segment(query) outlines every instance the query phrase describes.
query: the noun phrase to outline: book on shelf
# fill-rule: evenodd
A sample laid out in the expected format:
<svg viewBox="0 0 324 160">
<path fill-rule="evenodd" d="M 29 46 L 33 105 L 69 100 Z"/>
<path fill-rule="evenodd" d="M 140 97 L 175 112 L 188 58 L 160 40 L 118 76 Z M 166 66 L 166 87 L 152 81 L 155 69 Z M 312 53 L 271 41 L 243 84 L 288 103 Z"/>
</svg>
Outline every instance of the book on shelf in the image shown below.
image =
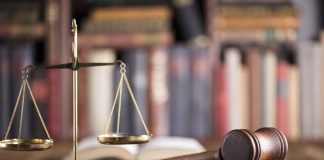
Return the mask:
<svg viewBox="0 0 324 160">
<path fill-rule="evenodd" d="M 225 59 L 226 71 L 227 87 L 226 85 L 228 96 L 228 117 L 227 115 L 228 129 L 230 130 L 238 128 L 247 128 L 244 119 L 246 118 L 244 114 L 244 110 L 245 110 L 243 103 L 243 88 L 242 73 L 241 54 L 237 48 L 230 47 L 226 49 L 225 54 Z"/>
<path fill-rule="evenodd" d="M 9 47 L 6 45 L 1 45 L 0 48 L 0 52 L 1 72 L 1 76 L 0 80 L 1 90 L 0 94 L 1 102 L 1 125 L 0 132 L 1 130 L 1 135 L 4 135 L 9 123 L 10 115 L 10 102 L 9 104 L 10 98 L 9 94 L 10 92 L 10 79 L 8 75 L 10 74 L 10 60 L 9 62 L 10 56 Z"/>
<path fill-rule="evenodd" d="M 192 111 L 190 107 L 191 105 L 190 100 L 191 98 L 187 94 L 192 92 L 192 88 L 187 86 L 191 86 L 191 73 L 190 69 L 191 59 L 189 52 L 189 48 L 184 44 L 176 44 L 170 48 L 169 59 L 170 66 L 169 69 L 169 75 L 168 79 L 170 83 L 169 82 L 170 100 L 170 121 L 172 122 L 170 130 L 170 134 L 176 136 L 190 136 L 191 130 L 191 115 Z"/>
<path fill-rule="evenodd" d="M 161 136 L 169 135 L 170 124 L 170 100 L 170 96 L 168 88 L 168 68 L 169 64 L 168 57 L 168 53 L 167 55 L 168 49 L 165 47 L 158 47 L 150 49 L 149 54 L 149 64 L 148 68 L 149 68 L 148 72 L 149 82 L 149 117 L 150 127 L 154 135 Z"/>
<path fill-rule="evenodd" d="M 290 65 L 289 65 L 286 57 L 288 53 L 287 50 L 282 48 L 283 49 L 281 49 L 283 53 L 279 53 L 277 59 L 278 59 L 276 69 L 277 85 L 277 89 L 276 93 L 277 97 L 276 106 L 276 124 L 277 128 L 285 134 L 288 135 L 289 131 L 287 130 L 289 130 L 288 125 L 289 127 L 289 114 L 288 93 L 289 73 Z"/>
<path fill-rule="evenodd" d="M 121 55 L 121 59 L 126 65 L 126 75 L 129 82 L 135 98 L 139 108 L 145 124 L 148 124 L 148 92 L 147 93 L 148 87 L 148 75 L 147 77 L 148 71 L 148 51 L 142 48 L 138 48 L 134 49 L 129 49 L 122 51 Z M 140 116 L 136 109 L 136 107 L 124 82 L 121 108 L 120 122 L 119 126 L 121 132 L 125 133 L 134 134 L 143 134 L 145 131 L 144 127 L 140 119 Z M 114 75 L 114 92 L 116 92 L 119 80 L 120 80 L 120 68 L 119 66 L 115 68 Z M 118 122 L 118 112 L 116 107 L 114 114 L 114 122 Z M 113 131 L 115 131 L 118 124 L 114 123 L 112 126 L 114 127 Z"/>
<path fill-rule="evenodd" d="M 192 89 L 190 97 L 191 109 L 190 107 L 191 113 L 191 125 L 192 123 L 191 133 L 193 137 L 206 138 L 211 136 L 212 119 L 211 106 L 211 86 L 209 82 L 211 77 L 209 76 L 210 70 L 208 50 L 208 47 L 206 46 L 193 47 L 189 46 L 189 50 L 191 61 L 191 67 L 190 65 L 191 73 L 191 85 Z"/>
<path fill-rule="evenodd" d="M 33 2 L 12 2 L 8 1 L 6 2 L 0 2 L 0 37 L 6 39 L 27 39 L 25 38 L 31 39 L 40 38 L 44 35 L 45 31 L 45 27 L 41 20 L 41 15 L 39 11 L 41 7 L 40 3 L 35 1 Z"/>
<path fill-rule="evenodd" d="M 251 110 L 250 116 L 251 116 L 250 124 L 249 124 L 252 130 L 255 130 L 261 127 L 261 110 L 262 96 L 261 92 L 263 91 L 261 89 L 262 85 L 261 70 L 262 61 L 261 63 L 262 52 L 259 46 L 248 46 L 244 49 L 246 49 L 246 61 L 250 79 L 250 81 L 248 84 L 250 88 L 249 90 L 250 100 L 250 105 L 251 105 L 249 109 Z"/>
<path fill-rule="evenodd" d="M 118 48 L 143 47 L 159 45 L 165 45 L 169 44 L 173 41 L 173 37 L 171 33 L 171 12 L 168 6 L 161 5 L 155 6 L 147 6 L 109 7 L 98 7 L 93 10 L 85 21 L 84 20 L 82 31 L 79 38 L 79 44 L 83 46 L 89 45 L 89 39 L 92 43 L 90 44 L 95 47 L 109 47 Z M 146 13 L 141 11 L 146 10 Z"/>
<path fill-rule="evenodd" d="M 196 140 L 191 138 L 177 137 L 161 137 L 153 138 L 149 143 L 142 145 L 137 145 L 133 144 L 127 145 L 102 145 L 97 142 L 95 137 L 90 137 L 84 139 L 80 141 L 79 146 L 79 151 L 78 153 L 80 160 L 103 159 L 120 159 L 124 160 L 135 159 L 145 160 L 154 159 L 162 159 L 174 157 L 189 154 L 199 153 L 205 151 L 204 147 Z M 72 154 L 68 154 L 64 159 L 71 159 Z"/>
<path fill-rule="evenodd" d="M 215 84 L 214 82 L 214 86 L 215 90 L 213 94 L 214 98 L 214 111 L 213 109 L 214 117 L 214 130 L 215 136 L 219 139 L 223 138 L 223 137 L 229 130 L 228 123 L 227 125 L 228 113 L 228 98 L 227 89 L 226 68 L 225 70 L 226 65 L 222 64 L 221 64 L 215 69 L 214 80 L 218 79 L 217 80 Z"/>
<path fill-rule="evenodd" d="M 105 67 L 88 68 L 86 73 L 87 77 L 86 91 L 88 93 L 85 97 L 87 102 L 85 110 L 85 113 L 88 113 L 87 118 L 83 121 L 85 122 L 87 121 L 89 129 L 90 135 L 98 135 L 103 133 L 106 126 L 109 114 L 111 112 L 111 108 L 113 103 L 113 98 L 115 94 L 113 91 L 113 76 L 114 66 L 109 66 Z M 111 49 L 98 49 L 90 51 L 86 56 L 86 60 L 88 62 L 105 62 L 103 63 L 111 62 L 115 62 L 116 58 L 115 52 Z"/>
<path fill-rule="evenodd" d="M 298 14 L 295 7 L 291 3 L 277 4 L 252 4 L 244 5 L 239 3 L 237 4 L 221 4 L 219 8 L 215 14 L 215 27 L 219 29 L 258 29 L 275 28 L 286 29 L 297 28 L 299 23 Z"/>
<path fill-rule="evenodd" d="M 127 67 L 128 79 L 135 97 L 142 116 L 146 124 L 148 123 L 148 111 L 149 113 L 148 104 L 148 76 L 147 78 L 148 72 L 148 51 L 143 48 L 137 48 L 135 49 L 130 49 L 124 52 Z M 140 117 L 131 98 L 129 98 L 127 106 L 130 106 L 125 110 L 129 109 L 131 114 L 130 118 L 130 122 L 128 123 L 128 127 L 131 128 L 131 133 L 136 134 L 143 134 L 145 130 L 143 125 L 140 119 Z M 128 91 L 124 92 L 125 96 L 129 96 Z"/>
</svg>

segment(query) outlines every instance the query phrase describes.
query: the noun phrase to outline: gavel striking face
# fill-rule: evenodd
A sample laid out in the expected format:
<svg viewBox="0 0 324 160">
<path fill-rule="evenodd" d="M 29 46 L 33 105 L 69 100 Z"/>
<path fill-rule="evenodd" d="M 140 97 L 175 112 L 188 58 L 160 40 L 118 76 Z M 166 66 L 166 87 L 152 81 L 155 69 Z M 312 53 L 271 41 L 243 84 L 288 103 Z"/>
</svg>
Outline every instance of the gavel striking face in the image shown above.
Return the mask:
<svg viewBox="0 0 324 160">
<path fill-rule="evenodd" d="M 224 160 L 283 160 L 285 157 L 288 150 L 288 144 L 286 139 L 284 135 L 278 130 L 274 128 L 261 128 L 254 132 L 254 133 L 248 130 L 243 129 L 239 130 L 233 130 L 226 134 L 224 140 L 220 149 L 218 153 L 219 159 Z"/>
</svg>

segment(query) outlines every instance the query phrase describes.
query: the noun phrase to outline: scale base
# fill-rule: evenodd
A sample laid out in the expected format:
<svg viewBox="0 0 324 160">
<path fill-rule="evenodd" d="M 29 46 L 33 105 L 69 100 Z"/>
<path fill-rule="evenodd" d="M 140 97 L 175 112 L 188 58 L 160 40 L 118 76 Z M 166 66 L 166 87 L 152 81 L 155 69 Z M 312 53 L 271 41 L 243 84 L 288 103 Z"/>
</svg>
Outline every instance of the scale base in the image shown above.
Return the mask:
<svg viewBox="0 0 324 160">
<path fill-rule="evenodd" d="M 122 144 L 140 144 L 149 142 L 151 140 L 151 136 L 147 135 L 136 135 L 118 134 L 105 134 L 103 135 L 99 135 L 97 138 L 98 142 L 102 144 L 117 144 L 115 145 Z"/>
<path fill-rule="evenodd" d="M 0 149 L 6 150 L 17 151 L 34 151 L 45 150 L 51 148 L 53 145 L 53 140 L 49 139 L 7 139 L 5 140 L 1 140 L 0 143 Z"/>
</svg>

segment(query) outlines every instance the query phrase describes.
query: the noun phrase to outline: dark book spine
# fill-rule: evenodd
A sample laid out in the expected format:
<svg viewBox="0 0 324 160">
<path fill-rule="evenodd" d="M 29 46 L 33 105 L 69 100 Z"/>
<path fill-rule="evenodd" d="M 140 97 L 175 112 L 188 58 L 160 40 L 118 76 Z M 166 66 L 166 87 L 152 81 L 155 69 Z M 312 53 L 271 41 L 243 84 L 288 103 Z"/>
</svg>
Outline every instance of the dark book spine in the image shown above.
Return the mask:
<svg viewBox="0 0 324 160">
<path fill-rule="evenodd" d="M 132 134 L 134 131 L 134 122 L 133 120 L 135 112 L 134 105 L 132 102 L 131 98 L 127 89 L 126 83 L 124 82 L 123 81 L 123 86 L 122 95 L 120 121 L 120 128 L 119 132 L 121 133 L 125 133 Z M 128 78 L 130 77 L 135 65 L 134 56 L 134 55 L 126 53 L 123 53 L 122 56 L 123 61 L 126 63 L 127 69 L 126 75 Z M 120 67 L 116 67 L 114 73 L 114 84 L 115 88 L 113 93 L 115 94 L 117 90 L 119 79 L 120 81 L 121 76 L 120 71 Z M 114 118 L 113 123 L 114 121 L 114 127 L 113 131 L 116 132 L 117 125 L 118 119 L 118 101 L 117 101 L 114 112 Z M 133 82 L 129 80 L 131 82 L 129 82 L 132 88 L 134 86 Z"/>
<path fill-rule="evenodd" d="M 191 53 L 192 62 L 191 66 L 192 74 L 192 81 L 191 85 L 192 89 L 191 96 L 191 101 L 192 113 L 191 118 L 192 122 L 192 133 L 194 137 L 205 138 L 211 136 L 212 121 L 211 117 L 212 117 L 210 99 L 211 88 L 209 83 L 210 77 L 209 73 L 210 73 L 209 69 L 208 48 L 206 47 L 199 47 L 195 48 L 192 48 Z"/>
<path fill-rule="evenodd" d="M 198 9 L 194 1 L 192 0 L 173 0 L 174 12 L 175 19 L 176 21 L 176 25 L 179 27 L 180 35 L 184 40 L 191 40 L 196 37 L 204 34 L 204 29 L 201 16 L 199 14 Z"/>
<path fill-rule="evenodd" d="M 146 50 L 141 48 L 138 48 L 128 54 L 133 54 L 133 58 L 134 64 L 133 69 L 129 68 L 130 75 L 129 82 L 133 84 L 131 87 L 135 96 L 138 105 L 142 115 L 145 122 L 146 124 L 148 121 L 148 92 L 147 94 L 148 88 L 148 76 L 147 78 L 148 72 L 148 55 Z M 145 133 L 145 130 L 143 125 L 133 103 L 131 103 L 130 106 L 133 110 L 133 115 L 134 115 L 132 120 L 134 124 L 133 131 L 136 134 L 141 134 Z"/>
<path fill-rule="evenodd" d="M 171 120 L 170 127 L 170 134 L 176 136 L 190 136 L 191 130 L 191 116 L 192 112 L 190 107 L 191 101 L 191 97 L 187 94 L 192 92 L 191 88 L 191 84 L 190 57 L 190 52 L 187 46 L 183 44 L 177 44 L 170 49 L 169 62 L 170 62 L 169 75 L 170 104 L 170 116 Z"/>
<path fill-rule="evenodd" d="M 30 111 L 30 124 L 31 134 L 32 138 L 48 138 L 46 134 L 45 130 L 41 122 L 41 121 L 40 117 L 41 116 L 44 121 L 46 126 L 48 126 L 48 110 L 47 106 L 48 98 L 48 90 L 45 73 L 42 71 L 35 71 L 32 76 L 32 79 L 29 81 L 31 88 L 33 94 L 39 110 L 41 115 L 40 116 L 38 115 L 37 110 L 36 112 L 35 104 L 31 101 L 30 96 L 28 97 L 30 100 L 30 108 L 28 108 Z"/>
<path fill-rule="evenodd" d="M 0 110 L 1 116 L 0 121 L 1 119 L 0 127 L 0 131 L 1 137 L 4 136 L 6 131 L 9 124 L 10 114 L 10 107 L 11 107 L 9 102 L 10 96 L 9 97 L 10 91 L 10 72 L 10 61 L 9 50 L 7 46 L 5 45 L 1 45 L 0 48 L 0 77 L 1 75 L 0 82 L 0 105 L 1 103 Z"/>
<path fill-rule="evenodd" d="M 47 80 L 49 84 L 49 94 L 47 115 L 49 131 L 52 137 L 57 139 L 62 137 L 62 108 L 60 104 L 62 100 L 61 95 L 61 73 L 56 70 L 47 70 Z M 60 55 L 61 51 L 60 40 L 60 24 L 59 20 L 60 10 L 60 4 L 58 0 L 47 0 L 46 7 L 47 7 L 46 20 L 47 26 L 48 26 L 47 48 L 46 62 L 48 65 L 53 64 L 57 64 L 61 62 Z"/>
</svg>

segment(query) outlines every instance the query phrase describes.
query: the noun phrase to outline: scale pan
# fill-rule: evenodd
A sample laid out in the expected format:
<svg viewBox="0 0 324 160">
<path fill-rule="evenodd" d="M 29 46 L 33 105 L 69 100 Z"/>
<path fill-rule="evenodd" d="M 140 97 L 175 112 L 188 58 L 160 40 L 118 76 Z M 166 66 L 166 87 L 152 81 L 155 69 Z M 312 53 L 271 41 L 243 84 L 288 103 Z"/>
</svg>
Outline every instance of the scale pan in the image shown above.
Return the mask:
<svg viewBox="0 0 324 160">
<path fill-rule="evenodd" d="M 19 151 L 32 151 L 43 150 L 51 148 L 53 145 L 53 140 L 49 139 L 8 139 L 0 141 L 0 149 L 6 150 Z"/>
<path fill-rule="evenodd" d="M 146 135 L 136 135 L 118 134 L 105 134 L 103 135 L 99 135 L 97 138 L 98 142 L 102 144 L 137 144 L 146 143 L 150 141 L 151 137 L 152 136 Z"/>
</svg>

